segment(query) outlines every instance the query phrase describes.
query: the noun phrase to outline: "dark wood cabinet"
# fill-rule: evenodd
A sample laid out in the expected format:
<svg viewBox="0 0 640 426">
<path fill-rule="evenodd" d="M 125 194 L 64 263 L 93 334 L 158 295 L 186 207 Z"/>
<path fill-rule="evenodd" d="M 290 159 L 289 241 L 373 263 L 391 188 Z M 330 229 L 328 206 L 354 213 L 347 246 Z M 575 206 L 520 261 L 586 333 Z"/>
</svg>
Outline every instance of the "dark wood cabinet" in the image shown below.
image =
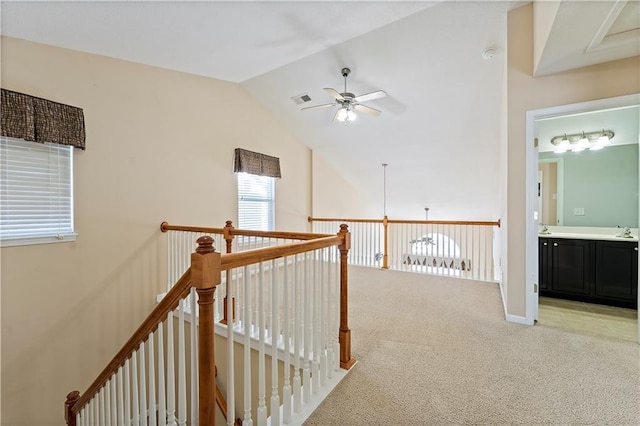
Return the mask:
<svg viewBox="0 0 640 426">
<path fill-rule="evenodd" d="M 592 242 L 586 240 L 554 239 L 552 242 L 551 255 L 552 259 L 551 282 L 551 287 L 553 291 L 580 295 L 589 295 L 593 279 Z"/>
<path fill-rule="evenodd" d="M 541 295 L 631 308 L 637 308 L 638 274 L 638 243 L 625 241 L 589 240 L 545 237 L 539 239 L 539 283 Z"/>
<path fill-rule="evenodd" d="M 594 296 L 617 300 L 623 300 L 633 302 L 637 302 L 638 276 L 638 245 L 634 243 L 611 241 L 597 241 L 595 247 L 595 262 L 596 266 L 595 275 Z"/>
</svg>

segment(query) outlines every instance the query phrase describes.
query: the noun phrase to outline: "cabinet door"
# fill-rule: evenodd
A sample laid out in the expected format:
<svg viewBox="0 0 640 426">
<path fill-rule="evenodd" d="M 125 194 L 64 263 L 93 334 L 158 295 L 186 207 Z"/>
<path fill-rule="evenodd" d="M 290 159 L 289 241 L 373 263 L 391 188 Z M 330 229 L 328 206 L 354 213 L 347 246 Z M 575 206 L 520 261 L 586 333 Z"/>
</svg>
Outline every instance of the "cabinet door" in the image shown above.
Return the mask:
<svg viewBox="0 0 640 426">
<path fill-rule="evenodd" d="M 595 274 L 595 296 L 634 302 L 637 297 L 637 279 L 638 275 L 637 258 L 637 243 L 609 241 L 598 241 L 594 244 L 596 249 L 595 258 L 596 269 Z"/>
<path fill-rule="evenodd" d="M 539 238 L 539 257 L 538 261 L 539 269 L 539 283 L 540 291 L 545 291 L 550 289 L 550 266 L 548 258 L 549 247 L 550 245 L 550 240 L 546 238 Z"/>
<path fill-rule="evenodd" d="M 553 291 L 579 295 L 589 295 L 591 290 L 592 274 L 591 250 L 592 244 L 590 241 L 582 240 L 570 240 L 556 239 L 551 241 L 552 276 L 551 285 Z"/>
</svg>

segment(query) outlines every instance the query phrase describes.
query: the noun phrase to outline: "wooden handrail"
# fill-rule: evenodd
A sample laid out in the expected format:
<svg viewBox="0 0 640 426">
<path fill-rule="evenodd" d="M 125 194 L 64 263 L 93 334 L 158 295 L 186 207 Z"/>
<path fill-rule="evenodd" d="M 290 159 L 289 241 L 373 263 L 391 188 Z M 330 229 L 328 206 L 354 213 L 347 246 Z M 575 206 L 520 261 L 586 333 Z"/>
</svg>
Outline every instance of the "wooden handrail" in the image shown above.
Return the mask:
<svg viewBox="0 0 640 426">
<path fill-rule="evenodd" d="M 167 314 L 178 306 L 179 301 L 184 298 L 189 294 L 191 286 L 191 268 L 189 268 L 165 296 L 156 306 L 145 320 L 89 387 L 79 398 L 71 408 L 72 412 L 74 416 L 85 406 L 102 387 L 106 382 L 117 370 L 130 357 L 132 353 L 140 344 L 148 339 L 149 334 L 157 328 L 158 324 L 166 319 Z"/>
<path fill-rule="evenodd" d="M 254 249 L 241 252 L 226 254 L 222 255 L 221 260 L 221 264 L 222 270 L 227 270 L 256 263 L 275 259 L 305 252 L 342 244 L 344 237 L 337 235 L 332 236 L 317 238 L 313 240 L 296 243 L 286 244 L 264 248 Z"/>
<path fill-rule="evenodd" d="M 241 236 L 250 236 L 270 238 L 276 238 L 298 240 L 309 240 L 335 235 L 333 234 L 325 234 L 309 233 L 293 232 L 271 231 L 243 230 L 238 229 L 234 229 L 230 231 L 230 235 Z"/>
<path fill-rule="evenodd" d="M 231 225 L 231 221 L 227 221 L 227 229 L 225 232 L 225 228 L 218 228 L 194 226 L 176 225 L 171 225 L 166 221 L 161 223 L 160 228 L 162 232 L 173 231 L 181 231 L 196 232 L 236 236 L 249 236 L 269 238 L 274 238 L 298 240 L 309 240 L 329 236 L 334 234 L 325 234 L 309 233 L 295 232 L 273 231 L 245 230 L 233 228 Z"/>
<path fill-rule="evenodd" d="M 425 224 L 448 225 L 464 225 L 487 226 L 495 226 L 500 227 L 500 220 L 494 221 L 458 221 L 436 220 L 401 220 L 386 219 L 387 223 L 404 224 Z M 308 217 L 308 222 L 341 222 L 364 223 L 383 223 L 385 219 L 357 219 L 335 218 L 318 218 Z"/>
<path fill-rule="evenodd" d="M 198 232 L 212 234 L 223 234 L 224 232 L 223 228 L 202 227 L 196 226 L 175 225 L 171 225 L 165 221 L 160 224 L 160 229 L 162 232 L 173 231 L 181 231 Z"/>
<path fill-rule="evenodd" d="M 364 223 L 382 223 L 384 219 L 358 219 L 336 218 L 320 218 L 308 217 L 308 222 L 341 222 Z"/>
<path fill-rule="evenodd" d="M 496 221 L 451 221 L 429 220 L 391 220 L 391 219 L 387 222 L 398 224 L 425 224 L 448 225 L 462 225 L 485 226 L 495 226 L 500 227 L 500 220 Z"/>
</svg>

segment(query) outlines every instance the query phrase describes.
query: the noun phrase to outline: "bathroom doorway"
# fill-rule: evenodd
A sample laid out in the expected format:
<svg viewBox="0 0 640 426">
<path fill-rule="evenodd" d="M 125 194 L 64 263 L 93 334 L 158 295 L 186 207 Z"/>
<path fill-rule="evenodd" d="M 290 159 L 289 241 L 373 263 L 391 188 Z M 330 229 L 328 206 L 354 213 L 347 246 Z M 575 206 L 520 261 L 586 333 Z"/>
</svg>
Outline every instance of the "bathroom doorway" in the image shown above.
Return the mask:
<svg viewBox="0 0 640 426">
<path fill-rule="evenodd" d="M 600 189 L 593 186 L 589 187 L 576 189 L 576 182 L 589 181 L 589 175 L 597 174 L 593 164 L 610 162 L 597 160 L 596 152 L 579 152 L 569 150 L 568 155 L 559 155 L 557 145 L 551 144 L 553 137 L 558 136 L 557 143 L 566 135 L 583 132 L 587 133 L 605 130 L 604 127 L 618 127 L 618 137 L 615 144 L 630 145 L 630 141 L 619 123 L 608 126 L 600 123 L 598 113 L 605 110 L 610 113 L 636 108 L 631 116 L 636 125 L 631 132 L 635 147 L 618 147 L 619 155 L 624 156 L 623 151 L 633 151 L 635 168 L 640 167 L 640 156 L 637 149 L 640 133 L 638 129 L 640 94 L 536 110 L 527 112 L 527 140 L 531 142 L 527 149 L 527 208 L 534 219 L 527 227 L 527 312 L 541 325 L 572 330 L 581 333 L 613 335 L 623 340 L 640 341 L 637 309 L 620 308 L 592 302 L 587 295 L 584 300 L 574 294 L 556 294 L 540 287 L 546 278 L 539 275 L 540 250 L 538 233 L 542 224 L 548 225 L 554 238 L 579 232 L 612 234 L 616 232 L 615 225 L 632 227 L 635 233 L 640 226 L 637 178 L 634 193 L 627 196 L 615 193 L 618 187 L 608 193 L 619 198 L 625 197 L 625 202 L 633 201 L 633 209 L 626 207 L 618 208 L 612 212 L 599 211 L 594 195 Z M 575 171 L 587 174 L 587 178 L 570 176 L 565 180 L 566 175 Z M 633 210 L 633 218 L 617 214 Z M 584 159 L 591 159 L 582 166 L 576 161 Z M 604 199 L 601 204 L 607 205 L 612 203 Z M 612 156 L 613 150 L 609 150 L 608 157 Z M 575 126 L 582 128 L 575 131 Z M 635 273 L 640 275 L 640 269 Z"/>
</svg>

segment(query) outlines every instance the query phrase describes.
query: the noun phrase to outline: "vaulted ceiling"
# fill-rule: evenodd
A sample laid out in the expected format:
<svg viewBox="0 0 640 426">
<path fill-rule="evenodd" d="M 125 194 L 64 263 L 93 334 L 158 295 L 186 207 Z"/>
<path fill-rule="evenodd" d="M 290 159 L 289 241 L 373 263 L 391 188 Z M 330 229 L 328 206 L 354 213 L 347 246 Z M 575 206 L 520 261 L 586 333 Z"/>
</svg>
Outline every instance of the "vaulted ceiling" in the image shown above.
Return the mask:
<svg viewBox="0 0 640 426">
<path fill-rule="evenodd" d="M 382 163 L 388 163 L 388 213 L 394 217 L 421 218 L 428 205 L 433 217 L 455 219 L 460 210 L 464 219 L 493 219 L 490 206 L 497 204 L 486 188 L 497 188 L 499 176 L 497 159 L 505 49 L 507 11 L 525 3 L 506 1 L 399 1 L 191 2 L 1 2 L 1 34 L 239 83 L 316 155 L 324 156 L 356 189 L 372 200 L 382 200 Z M 539 74 L 640 54 L 640 44 L 627 41 L 640 31 L 633 15 L 635 2 L 577 2 L 564 0 L 555 8 L 546 8 L 541 44 L 536 50 Z M 311 100 L 303 106 L 328 103 L 332 100 L 322 89 L 329 86 L 342 92 L 344 82 L 339 70 L 346 66 L 352 69 L 347 88 L 356 95 L 382 89 L 389 95 L 366 104 L 383 111 L 379 117 L 362 116 L 348 126 L 331 122 L 335 108 L 302 111 L 292 98 L 306 93 Z M 580 35 L 567 29 L 584 18 L 598 31 Z M 494 48 L 494 55 L 482 55 L 487 48 Z M 468 174 L 482 164 L 482 173 Z M 584 44 L 593 48 L 585 54 Z"/>
</svg>

